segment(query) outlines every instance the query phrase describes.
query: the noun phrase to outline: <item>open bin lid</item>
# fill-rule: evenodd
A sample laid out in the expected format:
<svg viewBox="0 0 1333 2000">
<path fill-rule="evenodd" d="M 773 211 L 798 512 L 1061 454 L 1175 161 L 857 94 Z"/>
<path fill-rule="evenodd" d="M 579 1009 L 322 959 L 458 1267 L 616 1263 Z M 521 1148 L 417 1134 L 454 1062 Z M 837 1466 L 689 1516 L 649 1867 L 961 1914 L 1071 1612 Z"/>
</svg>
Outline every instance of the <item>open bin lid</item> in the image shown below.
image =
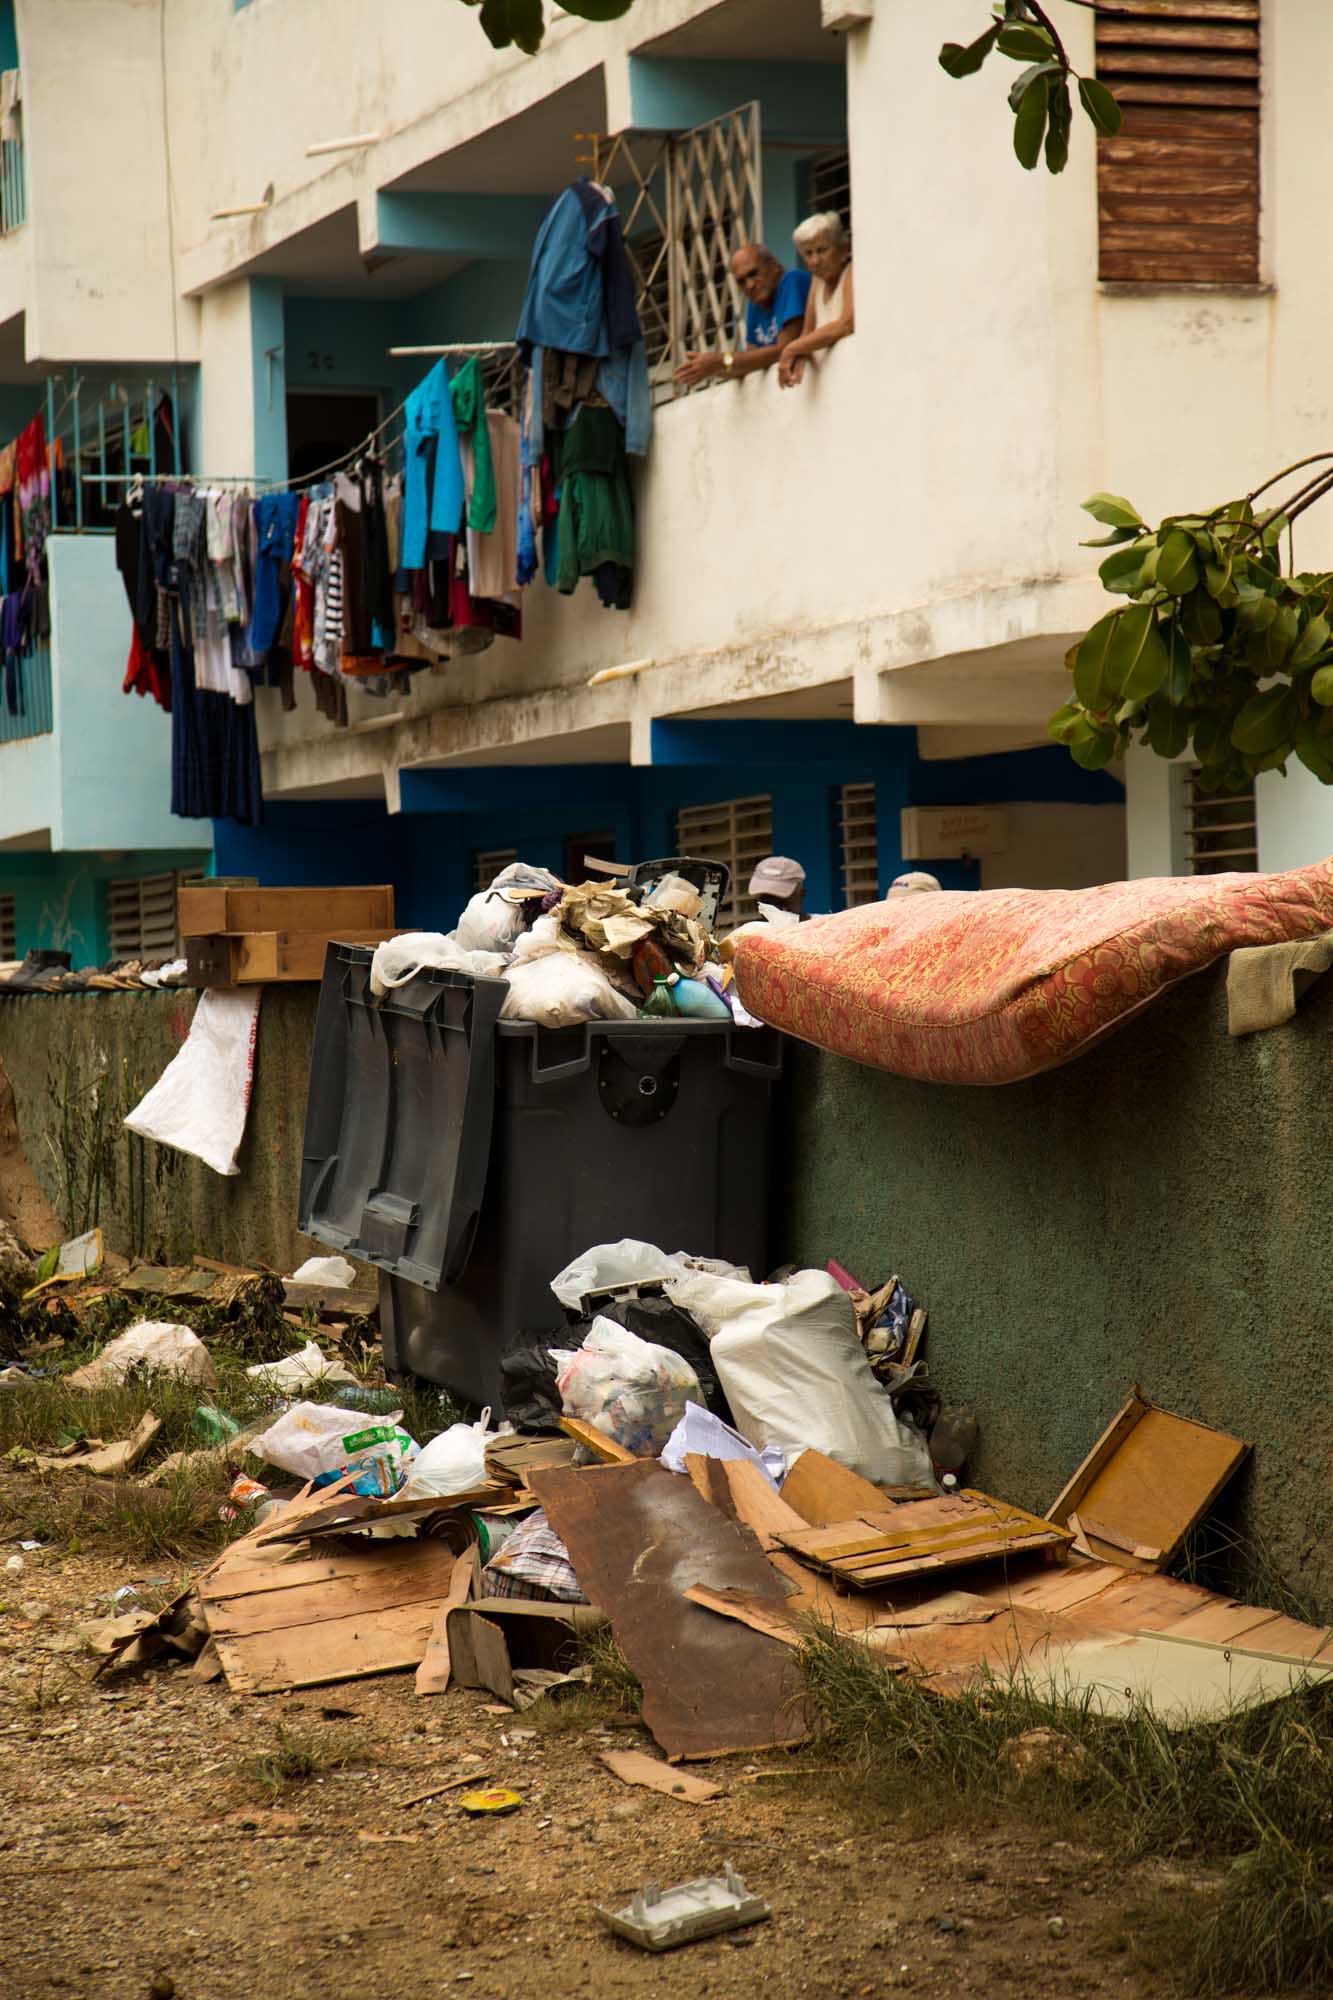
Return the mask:
<svg viewBox="0 0 1333 2000">
<path fill-rule="evenodd" d="M 317 1240 L 430 1289 L 458 1280 L 466 1265 L 482 1207 L 489 1161 L 495 1098 L 495 1026 L 508 991 L 507 983 L 429 967 L 377 1000 L 370 989 L 371 948 L 332 943 L 327 956 L 316 1018 L 300 1183 L 298 1227 Z"/>
</svg>

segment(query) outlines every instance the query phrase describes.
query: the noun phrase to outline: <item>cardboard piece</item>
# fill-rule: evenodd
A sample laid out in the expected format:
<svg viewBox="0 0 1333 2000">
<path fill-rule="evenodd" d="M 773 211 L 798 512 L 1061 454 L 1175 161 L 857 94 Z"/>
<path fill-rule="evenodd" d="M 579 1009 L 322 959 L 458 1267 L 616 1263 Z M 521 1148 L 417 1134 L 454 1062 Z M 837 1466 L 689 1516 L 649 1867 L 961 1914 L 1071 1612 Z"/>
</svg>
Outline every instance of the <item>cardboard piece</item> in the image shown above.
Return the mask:
<svg viewBox="0 0 1333 2000">
<path fill-rule="evenodd" d="M 600 1762 L 625 1784 L 649 1789 L 690 1804 L 705 1803 L 723 1795 L 724 1788 L 640 1751 L 612 1751 L 600 1753 Z"/>
<path fill-rule="evenodd" d="M 480 1549 L 475 1543 L 456 1558 L 448 1590 L 438 1611 L 425 1654 L 416 1674 L 415 1691 L 420 1696 L 446 1693 L 451 1676 L 451 1661 L 447 1622 L 450 1612 L 472 1595 L 480 1564 Z"/>
<path fill-rule="evenodd" d="M 787 1646 L 730 1618 L 719 1618 L 686 1597 L 691 1586 L 739 1590 L 782 1605 L 784 1589 L 749 1528 L 728 1518 L 699 1495 L 692 1485 L 655 1461 L 635 1460 L 632 1464 L 535 1471 L 531 1483 L 554 1529 L 564 1542 L 585 1592 L 609 1616 L 619 1644 L 644 1685 L 643 1719 L 669 1758 L 700 1758 L 802 1741 L 808 1733 L 803 1687 Z"/>
<path fill-rule="evenodd" d="M 808 1449 L 801 1452 L 783 1482 L 781 1498 L 809 1525 L 823 1527 L 857 1517 L 867 1508 L 882 1509 L 888 1496 L 871 1482 L 816 1449 Z"/>
<path fill-rule="evenodd" d="M 562 1682 L 579 1664 L 579 1638 L 605 1625 L 605 1617 L 588 1605 L 559 1605 L 535 1600 L 482 1598 L 449 1609 L 446 1619 L 447 1639 L 454 1678 L 464 1687 L 484 1688 L 512 1707 L 525 1707 L 533 1697 L 533 1684 L 525 1686 L 521 1676 L 527 1671 Z"/>
<path fill-rule="evenodd" d="M 35 1462 L 42 1470 L 74 1469 L 103 1477 L 116 1477 L 129 1471 L 140 1462 L 162 1427 L 162 1421 L 150 1412 L 144 1415 L 129 1439 L 68 1455 L 36 1455 Z"/>
<path fill-rule="evenodd" d="M 1048 1511 L 1051 1522 L 1070 1526 L 1076 1513 L 1083 1543 L 1093 1557 L 1140 1571 L 1165 1571 L 1191 1528 L 1202 1518 L 1250 1449 L 1249 1443 L 1154 1407 L 1136 1388 Z"/>
</svg>

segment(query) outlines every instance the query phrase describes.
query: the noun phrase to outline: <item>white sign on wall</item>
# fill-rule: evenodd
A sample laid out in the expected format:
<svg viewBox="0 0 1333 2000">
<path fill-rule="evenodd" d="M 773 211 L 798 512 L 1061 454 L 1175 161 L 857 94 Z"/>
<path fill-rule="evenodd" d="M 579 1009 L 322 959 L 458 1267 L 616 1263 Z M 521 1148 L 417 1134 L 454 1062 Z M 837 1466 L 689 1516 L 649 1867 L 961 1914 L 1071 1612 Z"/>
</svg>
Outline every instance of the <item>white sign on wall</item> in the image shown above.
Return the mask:
<svg viewBox="0 0 1333 2000">
<path fill-rule="evenodd" d="M 901 851 L 904 859 L 915 860 L 972 858 L 1005 852 L 1009 843 L 1008 815 L 1005 807 L 962 806 L 903 808 L 901 815 Z"/>
</svg>

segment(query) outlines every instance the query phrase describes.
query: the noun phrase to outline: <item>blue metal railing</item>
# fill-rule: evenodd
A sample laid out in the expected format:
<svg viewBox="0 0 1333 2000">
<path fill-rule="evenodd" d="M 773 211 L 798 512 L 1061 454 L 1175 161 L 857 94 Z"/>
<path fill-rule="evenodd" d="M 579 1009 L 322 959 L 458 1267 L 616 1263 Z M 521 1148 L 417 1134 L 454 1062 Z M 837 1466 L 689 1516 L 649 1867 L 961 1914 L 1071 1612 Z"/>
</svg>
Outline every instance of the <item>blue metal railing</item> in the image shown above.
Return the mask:
<svg viewBox="0 0 1333 2000">
<path fill-rule="evenodd" d="M 47 377 L 45 423 L 48 442 L 59 438 L 65 467 L 73 478 L 54 482 L 51 499 L 52 528 L 61 532 L 109 532 L 130 476 L 182 475 L 188 470 L 182 447 L 180 371 L 169 366 L 160 377 L 90 375 L 75 367 L 69 375 Z"/>
<path fill-rule="evenodd" d="M 49 646 L 42 643 L 11 667 L 0 663 L 0 744 L 32 738 L 53 731 L 53 705 L 51 656 Z M 11 712 L 11 690 L 16 710 Z"/>
</svg>

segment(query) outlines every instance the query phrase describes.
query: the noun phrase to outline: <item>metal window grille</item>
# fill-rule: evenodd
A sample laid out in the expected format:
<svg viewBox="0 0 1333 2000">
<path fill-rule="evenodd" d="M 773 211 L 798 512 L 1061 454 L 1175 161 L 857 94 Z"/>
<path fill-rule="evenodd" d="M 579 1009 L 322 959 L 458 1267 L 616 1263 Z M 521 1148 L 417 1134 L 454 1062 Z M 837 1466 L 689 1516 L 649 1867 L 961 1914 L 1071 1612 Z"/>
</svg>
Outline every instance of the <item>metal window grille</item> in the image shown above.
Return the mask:
<svg viewBox="0 0 1333 2000">
<path fill-rule="evenodd" d="M 180 953 L 177 905 L 177 891 L 181 885 L 204 880 L 200 868 L 141 877 L 114 879 L 107 886 L 110 944 L 112 959 L 174 957 Z"/>
<path fill-rule="evenodd" d="M 1 893 L 0 898 L 0 963 L 12 961 L 17 957 L 17 927 L 16 896 L 12 893 Z"/>
<path fill-rule="evenodd" d="M 840 806 L 843 903 L 848 908 L 879 900 L 877 808 L 874 782 L 843 785 L 841 789 Z"/>
<path fill-rule="evenodd" d="M 60 532 L 110 532 L 130 476 L 178 475 L 189 470 L 180 421 L 182 380 L 190 369 L 168 368 L 162 377 L 126 376 L 111 377 L 75 369 L 46 377 L 44 423 L 48 441 L 59 441 L 62 462 L 51 487 L 51 525 Z"/>
<path fill-rule="evenodd" d="M 1227 872 L 1257 872 L 1258 866 L 1256 796 L 1252 785 L 1242 792 L 1211 792 L 1199 767 L 1185 771 L 1186 799 L 1185 839 L 1187 871 L 1194 875 Z"/>
<path fill-rule="evenodd" d="M 746 301 L 730 270 L 733 252 L 761 235 L 762 193 L 759 104 L 752 102 L 689 131 L 658 138 L 639 134 L 591 135 L 593 177 L 615 189 L 628 257 L 633 271 L 651 378 L 659 400 L 676 393 L 671 376 L 686 352 L 738 345 Z"/>
<path fill-rule="evenodd" d="M 1255 283 L 1259 277 L 1259 164 L 1261 95 L 1260 0 L 1117 0 L 1116 7 L 1096 13 L 1097 75 L 1113 90 L 1123 110 L 1121 131 L 1098 141 L 1100 278 L 1112 281 L 1220 284 Z"/>
<path fill-rule="evenodd" d="M 473 877 L 474 893 L 488 890 L 495 878 L 504 868 L 513 864 L 518 860 L 517 850 L 481 850 L 473 853 Z"/>
<path fill-rule="evenodd" d="M 843 147 L 826 151 L 814 157 L 809 164 L 808 189 L 808 210 L 812 213 L 836 212 L 849 232 L 852 226 L 850 160 L 849 148 Z"/>
<path fill-rule="evenodd" d="M 679 808 L 676 820 L 677 852 L 693 858 L 725 862 L 731 876 L 727 898 L 718 910 L 717 929 L 723 933 L 757 915 L 758 901 L 748 893 L 749 878 L 758 862 L 772 852 L 772 800 L 770 794 Z"/>
<path fill-rule="evenodd" d="M 14 136 L 0 140 L 0 235 L 9 235 L 27 221 L 25 157 L 22 124 L 21 98 L 13 104 L 10 114 Z"/>
</svg>

